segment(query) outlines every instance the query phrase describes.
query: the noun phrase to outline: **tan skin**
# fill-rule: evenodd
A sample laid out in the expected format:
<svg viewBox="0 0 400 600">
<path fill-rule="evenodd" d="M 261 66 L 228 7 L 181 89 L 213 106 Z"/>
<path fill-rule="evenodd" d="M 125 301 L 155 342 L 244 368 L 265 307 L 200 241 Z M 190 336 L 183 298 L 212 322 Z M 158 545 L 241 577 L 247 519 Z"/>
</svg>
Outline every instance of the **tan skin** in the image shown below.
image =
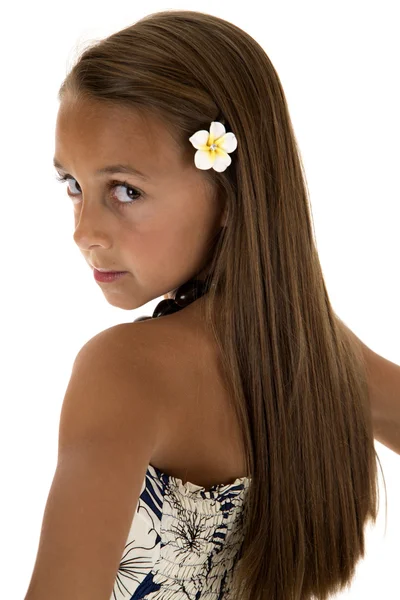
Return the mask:
<svg viewBox="0 0 400 600">
<path fill-rule="evenodd" d="M 139 496 L 143 478 L 139 481 L 138 474 L 148 462 L 177 477 L 207 487 L 244 475 L 243 450 L 237 442 L 242 437 L 219 372 L 217 356 L 206 337 L 190 335 L 201 298 L 175 314 L 145 322 L 144 328 L 133 326 L 147 335 L 134 337 L 136 342 L 146 341 L 144 352 L 149 364 L 141 380 L 132 372 L 137 399 L 132 403 L 130 380 L 126 378 L 128 352 L 122 352 L 124 362 L 120 361 L 121 347 L 130 349 L 132 341 L 130 324 L 120 328 L 117 340 L 114 331 L 106 330 L 108 345 L 98 341 L 75 365 L 63 405 L 64 418 L 60 420 L 60 450 L 58 464 L 46 507 L 37 559 L 25 600 L 39 600 L 81 598 L 109 598 L 132 519 L 132 499 Z M 114 284 L 99 283 L 109 303 L 127 310 L 135 309 L 183 284 L 203 268 L 209 240 L 222 224 L 221 211 L 193 163 L 185 164 L 162 123 L 153 119 L 144 121 L 130 111 L 85 102 L 76 104 L 66 98 L 61 105 L 57 120 L 55 157 L 74 179 L 69 182 L 70 194 L 76 194 L 73 206 L 75 221 L 74 239 L 88 264 L 129 272 Z M 375 437 L 400 454 L 400 367 L 378 355 L 363 345 L 370 376 L 371 403 Z M 96 169 L 119 162 L 132 164 L 152 177 L 147 183 L 131 175 L 96 176 Z M 126 207 L 116 204 L 117 199 L 127 201 L 130 197 L 121 185 L 109 193 L 107 183 L 112 178 L 145 192 L 145 199 Z M 104 423 L 111 419 L 118 424 L 118 436 L 104 435 Z M 94 434 L 101 443 L 82 444 L 82 431 Z M 170 397 L 170 406 L 178 405 L 165 419 L 160 407 Z M 99 389 L 95 384 L 100 374 L 107 372 L 110 364 L 113 377 L 103 379 Z M 129 369 L 139 366 L 141 376 L 146 362 L 129 362 Z M 164 350 L 164 362 L 158 357 L 160 345 Z M 166 373 L 162 390 L 158 377 Z M 116 391 L 117 381 L 128 383 Z M 354 336 L 354 344 L 363 343 Z M 145 417 L 136 419 L 136 411 Z M 198 319 L 199 333 L 204 332 Z M 146 402 L 136 401 L 145 396 Z"/>
<path fill-rule="evenodd" d="M 368 379 L 371 410 L 374 438 L 394 452 L 400 455 L 400 365 L 394 363 L 375 352 L 370 348 L 351 331 L 342 321 L 341 325 L 349 335 L 355 344 L 360 345 L 365 359 Z"/>
<path fill-rule="evenodd" d="M 64 169 L 57 168 L 58 173 L 72 175 L 67 184 L 75 223 L 74 239 L 90 268 L 94 266 L 110 270 L 127 271 L 126 275 L 111 283 L 97 282 L 110 304 L 126 310 L 133 310 L 160 296 L 167 297 L 174 290 L 202 271 L 211 241 L 224 224 L 221 204 L 216 199 L 202 171 L 196 168 L 195 164 L 184 159 L 166 125 L 156 116 L 142 115 L 124 107 L 111 107 L 94 101 L 84 100 L 75 101 L 67 95 L 61 103 L 57 117 L 55 139 L 55 159 Z M 96 170 L 115 163 L 129 164 L 149 177 L 146 182 L 136 175 L 121 173 L 97 175 Z M 108 191 L 107 184 L 117 180 L 118 186 Z M 124 181 L 134 189 L 124 188 Z M 131 200 L 136 200 L 132 205 L 126 204 Z"/>
<path fill-rule="evenodd" d="M 55 159 L 65 167 L 57 170 L 61 174 L 68 173 L 73 178 L 67 183 L 75 222 L 74 239 L 88 264 L 112 270 L 128 271 L 126 275 L 112 283 L 97 282 L 110 304 L 126 310 L 133 310 L 158 297 L 172 297 L 172 292 L 195 275 L 200 279 L 204 277 L 207 251 L 213 238 L 225 223 L 225 213 L 206 182 L 203 172 L 196 168 L 193 161 L 184 160 L 167 127 L 160 119 L 154 116 L 144 118 L 131 109 L 110 106 L 87 100 L 77 102 L 67 95 L 62 102 L 57 117 L 55 141 Z M 349 330 L 355 343 L 361 344 L 368 365 L 371 405 L 375 438 L 400 455 L 400 366 L 377 355 Z M 111 175 L 95 175 L 98 168 L 117 163 L 128 164 L 145 173 L 150 178 L 147 182 L 134 175 L 115 173 Z M 201 298 L 179 312 L 179 319 L 194 322 L 201 302 Z M 108 191 L 107 182 L 119 181 L 118 187 Z M 122 187 L 124 181 L 135 189 L 131 190 Z M 130 205 L 122 204 L 139 197 L 137 202 Z"/>
</svg>

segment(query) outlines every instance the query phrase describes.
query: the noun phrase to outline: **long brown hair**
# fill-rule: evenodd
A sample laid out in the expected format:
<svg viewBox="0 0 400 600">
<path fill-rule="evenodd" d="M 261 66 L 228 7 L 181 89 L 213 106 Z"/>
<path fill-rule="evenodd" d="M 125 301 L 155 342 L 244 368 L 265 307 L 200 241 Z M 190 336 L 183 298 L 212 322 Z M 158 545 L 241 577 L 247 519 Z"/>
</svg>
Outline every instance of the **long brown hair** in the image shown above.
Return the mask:
<svg viewBox="0 0 400 600">
<path fill-rule="evenodd" d="M 233 598 L 243 600 L 287 600 L 324 599 L 350 585 L 357 561 L 364 556 L 364 528 L 368 520 L 377 521 L 379 492 L 377 470 L 365 360 L 360 349 L 353 344 L 331 306 L 317 252 L 305 173 L 280 79 L 266 53 L 252 37 L 233 24 L 215 16 L 194 11 L 172 10 L 149 14 L 132 25 L 88 46 L 79 56 L 60 88 L 59 101 L 65 93 L 160 115 L 170 128 L 187 160 L 193 161 L 194 149 L 187 139 L 198 129 L 209 129 L 210 121 L 220 121 L 238 137 L 238 149 L 231 155 L 232 163 L 224 172 L 204 171 L 204 175 L 227 208 L 226 226 L 212 248 L 203 315 L 219 346 L 227 385 L 242 429 L 248 473 L 251 478 L 243 513 L 243 542 L 234 571 Z M 217 293 L 222 312 L 215 311 Z"/>
</svg>

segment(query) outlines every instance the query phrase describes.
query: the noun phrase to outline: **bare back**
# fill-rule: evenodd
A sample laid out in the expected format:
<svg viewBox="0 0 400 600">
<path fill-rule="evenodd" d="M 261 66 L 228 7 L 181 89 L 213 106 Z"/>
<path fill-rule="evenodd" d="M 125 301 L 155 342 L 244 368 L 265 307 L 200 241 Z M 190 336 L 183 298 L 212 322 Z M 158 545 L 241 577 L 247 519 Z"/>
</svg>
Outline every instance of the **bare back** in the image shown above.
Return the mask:
<svg viewBox="0 0 400 600">
<path fill-rule="evenodd" d="M 165 404 L 165 434 L 151 460 L 151 464 L 165 473 L 207 488 L 215 484 L 233 482 L 236 478 L 246 476 L 245 457 L 239 425 L 223 380 L 217 345 L 198 318 L 196 307 L 191 305 L 176 313 L 140 324 L 149 346 L 149 369 L 146 373 L 152 373 L 157 382 L 154 389 Z"/>
</svg>

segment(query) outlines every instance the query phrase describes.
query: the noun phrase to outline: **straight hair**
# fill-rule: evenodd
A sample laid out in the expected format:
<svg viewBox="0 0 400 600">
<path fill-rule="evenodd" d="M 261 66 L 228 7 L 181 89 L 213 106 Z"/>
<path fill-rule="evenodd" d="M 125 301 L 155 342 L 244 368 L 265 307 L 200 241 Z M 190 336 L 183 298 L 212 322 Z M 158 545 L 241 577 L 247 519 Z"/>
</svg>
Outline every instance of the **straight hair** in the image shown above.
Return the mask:
<svg viewBox="0 0 400 600">
<path fill-rule="evenodd" d="M 207 285 L 202 317 L 211 330 L 220 351 L 226 385 L 242 431 L 250 485 L 246 495 L 241 524 L 243 539 L 227 589 L 235 600 L 323 600 L 351 585 L 357 563 L 364 555 L 364 529 L 367 522 L 377 520 L 379 488 L 366 365 L 361 349 L 353 343 L 330 303 L 317 250 L 305 172 L 280 79 L 265 51 L 250 35 L 228 21 L 198 11 L 170 10 L 151 14 L 104 39 L 91 42 L 78 57 L 59 90 L 58 100 L 68 97 L 130 108 L 137 113 L 161 116 L 173 135 L 184 160 L 193 161 L 194 149 L 188 139 L 198 129 L 208 129 L 211 121 L 221 121 L 239 140 L 230 166 L 222 173 L 210 169 L 202 172 L 216 198 L 227 207 L 226 225 L 209 249 Z M 217 299 L 222 311 L 215 310 Z"/>
</svg>

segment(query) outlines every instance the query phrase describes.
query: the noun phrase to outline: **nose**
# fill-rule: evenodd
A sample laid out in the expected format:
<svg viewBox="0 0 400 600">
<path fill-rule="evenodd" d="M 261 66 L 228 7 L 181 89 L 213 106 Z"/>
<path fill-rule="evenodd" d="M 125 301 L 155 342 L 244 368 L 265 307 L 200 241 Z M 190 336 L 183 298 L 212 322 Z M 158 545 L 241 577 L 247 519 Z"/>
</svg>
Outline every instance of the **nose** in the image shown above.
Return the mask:
<svg viewBox="0 0 400 600">
<path fill-rule="evenodd" d="M 106 213 L 105 209 L 93 200 L 92 202 L 80 203 L 75 210 L 75 230 L 73 236 L 74 241 L 81 250 L 86 250 L 94 245 L 100 245 L 104 247 L 109 247 L 110 243 L 110 237 L 108 230 L 110 225 L 109 221 L 110 217 Z"/>
</svg>

